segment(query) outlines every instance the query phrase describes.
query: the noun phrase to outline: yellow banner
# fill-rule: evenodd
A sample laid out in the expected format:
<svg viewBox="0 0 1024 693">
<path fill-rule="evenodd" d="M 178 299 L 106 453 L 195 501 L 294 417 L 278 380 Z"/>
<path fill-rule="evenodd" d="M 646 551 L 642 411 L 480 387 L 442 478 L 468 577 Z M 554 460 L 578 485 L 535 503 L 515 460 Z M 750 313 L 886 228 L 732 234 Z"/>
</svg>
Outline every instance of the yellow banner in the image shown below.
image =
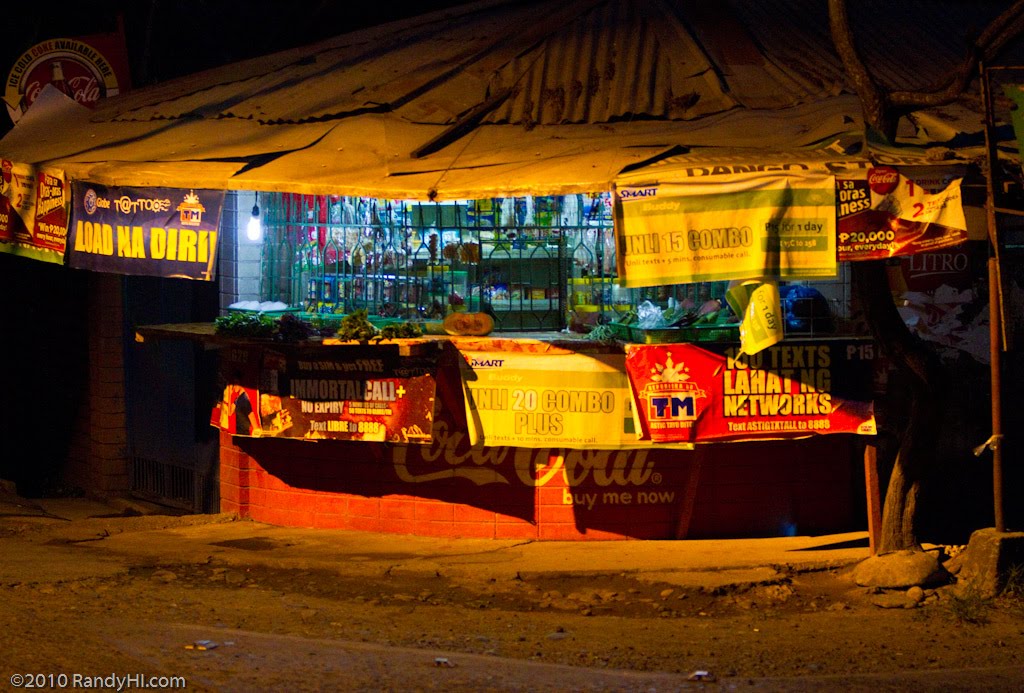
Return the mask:
<svg viewBox="0 0 1024 693">
<path fill-rule="evenodd" d="M 635 287 L 764 276 L 785 279 L 832 277 L 837 273 L 836 242 L 835 177 L 826 171 L 759 172 L 718 177 L 618 186 L 615 199 L 618 271 L 620 285 Z"/>
<path fill-rule="evenodd" d="M 627 447 L 650 447 L 650 442 L 638 442 L 634 429 L 629 382 L 625 370 L 625 354 L 536 354 L 501 351 L 463 351 L 462 375 L 471 445 L 553 448 L 611 449 Z"/>
</svg>

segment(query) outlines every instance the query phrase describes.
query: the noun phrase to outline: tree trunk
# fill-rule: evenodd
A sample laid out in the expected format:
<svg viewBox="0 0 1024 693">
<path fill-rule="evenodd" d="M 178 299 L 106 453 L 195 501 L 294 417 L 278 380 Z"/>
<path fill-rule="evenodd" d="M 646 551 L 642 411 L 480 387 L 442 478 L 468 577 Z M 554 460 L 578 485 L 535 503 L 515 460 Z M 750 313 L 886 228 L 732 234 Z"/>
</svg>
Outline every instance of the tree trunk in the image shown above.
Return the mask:
<svg viewBox="0 0 1024 693">
<path fill-rule="evenodd" d="M 899 550 L 916 548 L 920 545 L 916 535 L 914 520 L 917 508 L 917 500 L 920 488 L 920 481 L 912 481 L 905 475 L 903 465 L 903 451 L 897 455 L 889 481 L 883 511 L 882 524 L 877 551 L 881 554 Z"/>
<path fill-rule="evenodd" d="M 877 83 L 862 61 L 855 45 L 847 13 L 846 0 L 829 0 L 829 17 L 831 34 L 834 46 L 844 66 L 855 91 L 860 98 L 866 124 L 879 132 L 886 141 L 894 141 L 900 115 L 893 107 L 888 95 Z"/>
<path fill-rule="evenodd" d="M 908 380 L 906 367 L 894 362 L 896 373 L 890 387 L 906 387 L 905 394 L 910 401 L 905 427 L 899 434 L 899 444 L 883 505 L 882 524 L 878 549 L 879 553 L 920 548 L 917 524 L 917 503 L 922 483 L 932 459 L 941 420 L 940 387 L 917 379 L 916 375 Z M 939 376 L 932 376 L 933 380 L 939 381 Z"/>
<path fill-rule="evenodd" d="M 880 553 L 919 548 L 916 521 L 917 501 L 921 485 L 931 459 L 941 422 L 943 385 L 942 366 L 936 354 L 909 331 L 898 312 L 892 297 L 884 260 L 851 263 L 854 294 L 859 300 L 875 339 L 892 364 L 895 373 L 889 384 L 889 391 L 907 397 L 909 411 L 904 419 L 891 422 L 898 428 L 899 445 L 885 498 L 879 547 Z"/>
</svg>

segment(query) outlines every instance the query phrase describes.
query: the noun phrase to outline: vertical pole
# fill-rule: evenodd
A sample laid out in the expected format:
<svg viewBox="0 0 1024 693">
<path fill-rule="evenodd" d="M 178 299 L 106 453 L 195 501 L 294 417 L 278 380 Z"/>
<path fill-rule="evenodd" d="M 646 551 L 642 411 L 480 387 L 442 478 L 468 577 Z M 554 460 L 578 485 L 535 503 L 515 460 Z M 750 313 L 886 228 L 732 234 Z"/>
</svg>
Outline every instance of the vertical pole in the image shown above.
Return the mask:
<svg viewBox="0 0 1024 693">
<path fill-rule="evenodd" d="M 870 556 L 877 555 L 880 539 L 882 518 L 881 513 L 881 502 L 877 463 L 877 448 L 872 445 L 866 445 L 864 453 L 865 481 L 867 501 L 867 512 Z"/>
<path fill-rule="evenodd" d="M 1001 409 L 1001 360 L 1002 336 L 999 267 L 999 247 L 997 230 L 996 209 L 995 177 L 998 164 L 993 133 L 994 129 L 994 117 L 990 83 L 984 64 L 980 64 L 980 82 L 985 112 L 984 129 L 986 148 L 986 215 L 990 245 L 990 256 L 988 260 L 988 278 L 990 337 L 991 428 L 992 434 L 988 442 L 993 455 L 993 500 L 996 532 L 1005 532 L 1003 508 Z"/>
<path fill-rule="evenodd" d="M 706 445 L 696 445 L 688 458 L 692 462 L 690 472 L 685 489 L 677 523 L 675 534 L 675 539 L 686 539 L 689 534 L 693 511 L 704 459 L 710 447 Z M 678 453 L 682 455 L 686 453 Z"/>
<path fill-rule="evenodd" d="M 1002 444 L 1001 419 L 1001 339 L 999 297 L 999 276 L 997 259 L 991 256 L 988 261 L 990 344 L 991 412 L 991 430 L 990 447 L 993 457 L 993 484 L 995 527 L 997 532 L 1006 532 L 1003 505 Z"/>
</svg>

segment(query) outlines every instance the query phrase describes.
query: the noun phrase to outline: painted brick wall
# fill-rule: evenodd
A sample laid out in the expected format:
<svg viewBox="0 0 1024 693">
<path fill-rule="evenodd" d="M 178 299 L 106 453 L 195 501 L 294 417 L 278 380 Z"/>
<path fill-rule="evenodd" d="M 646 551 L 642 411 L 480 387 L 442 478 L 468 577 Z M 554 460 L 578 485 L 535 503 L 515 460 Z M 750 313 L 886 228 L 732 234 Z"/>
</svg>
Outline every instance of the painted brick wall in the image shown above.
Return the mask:
<svg viewBox="0 0 1024 693">
<path fill-rule="evenodd" d="M 397 477 L 395 468 L 418 469 L 422 460 L 402 459 L 397 465 L 393 448 L 375 444 L 322 441 L 313 444 L 296 441 L 235 438 L 221 433 L 221 510 L 270 524 L 411 534 L 426 536 L 554 540 L 672 539 L 828 533 L 862 528 L 867 521 L 853 515 L 857 484 L 852 475 L 859 445 L 847 435 L 797 441 L 704 446 L 695 451 L 666 450 L 608 453 L 608 458 L 581 456 L 588 468 L 542 451 L 507 449 L 505 462 L 494 467 L 508 483 L 477 485 L 465 478 L 431 472 L 429 481 L 408 482 Z M 511 477 L 524 469 L 546 482 L 531 486 Z"/>
</svg>

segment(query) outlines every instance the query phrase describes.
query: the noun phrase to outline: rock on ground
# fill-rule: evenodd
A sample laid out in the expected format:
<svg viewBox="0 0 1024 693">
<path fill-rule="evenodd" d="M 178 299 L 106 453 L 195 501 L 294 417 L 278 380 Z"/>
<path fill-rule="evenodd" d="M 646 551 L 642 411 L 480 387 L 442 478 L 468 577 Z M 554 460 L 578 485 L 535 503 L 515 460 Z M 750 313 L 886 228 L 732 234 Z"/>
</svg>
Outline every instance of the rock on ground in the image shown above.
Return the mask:
<svg viewBox="0 0 1024 693">
<path fill-rule="evenodd" d="M 857 585 L 890 589 L 903 589 L 915 586 L 925 586 L 941 584 L 949 580 L 949 575 L 939 562 L 939 557 L 933 552 L 907 550 L 869 557 L 855 567 L 853 577 Z"/>
</svg>

